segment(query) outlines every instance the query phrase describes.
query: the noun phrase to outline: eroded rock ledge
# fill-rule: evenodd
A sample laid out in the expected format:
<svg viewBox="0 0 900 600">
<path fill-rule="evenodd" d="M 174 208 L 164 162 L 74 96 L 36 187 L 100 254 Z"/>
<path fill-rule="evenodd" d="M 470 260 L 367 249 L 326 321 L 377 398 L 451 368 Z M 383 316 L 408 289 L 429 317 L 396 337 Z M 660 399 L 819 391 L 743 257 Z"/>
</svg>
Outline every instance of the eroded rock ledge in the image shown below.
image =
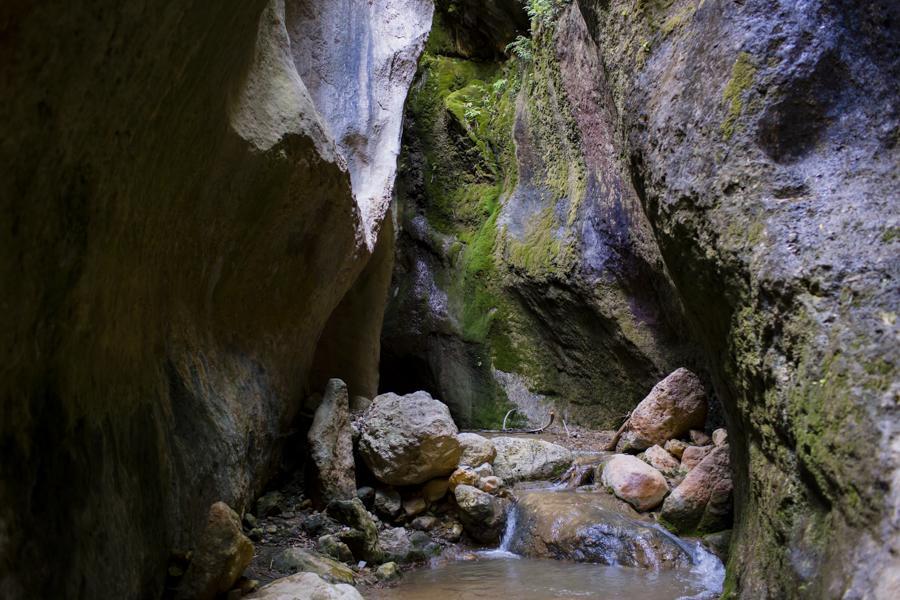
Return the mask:
<svg viewBox="0 0 900 600">
<path fill-rule="evenodd" d="M 401 109 L 434 9 L 427 0 L 321 2 L 312 0 L 145 3 L 138 6 L 87 0 L 80 2 L 8 3 L 0 10 L 4 71 L 0 85 L 3 176 L 0 191 L 4 233 L 0 238 L 3 307 L 0 324 L 4 340 L 0 411 L 0 593 L 4 597 L 158 597 L 170 550 L 191 548 L 212 502 L 223 500 L 240 512 L 270 474 L 284 436 L 318 368 L 337 374 L 352 368 L 351 390 L 373 391 L 381 310 L 390 266 L 391 228 L 382 228 L 399 141 Z M 351 14 L 365 33 L 354 46 L 312 35 L 334 14 Z M 347 102 L 336 106 L 309 73 L 337 74 Z M 353 323 L 345 329 L 329 323 L 336 311 Z M 323 20 L 303 20 L 311 12 Z"/>
</svg>

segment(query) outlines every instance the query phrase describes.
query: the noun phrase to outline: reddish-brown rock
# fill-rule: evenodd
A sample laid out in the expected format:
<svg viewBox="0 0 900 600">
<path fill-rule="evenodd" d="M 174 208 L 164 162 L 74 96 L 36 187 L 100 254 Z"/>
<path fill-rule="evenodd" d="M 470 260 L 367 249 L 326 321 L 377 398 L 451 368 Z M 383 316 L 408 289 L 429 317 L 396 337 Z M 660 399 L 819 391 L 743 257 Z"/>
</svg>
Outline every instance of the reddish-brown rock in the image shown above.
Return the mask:
<svg viewBox="0 0 900 600">
<path fill-rule="evenodd" d="M 638 452 L 656 444 L 665 444 L 668 440 L 682 436 L 692 429 L 703 427 L 707 413 L 707 400 L 702 383 L 696 375 L 687 369 L 680 368 L 658 383 L 632 413 L 617 446 L 617 452 Z"/>
</svg>

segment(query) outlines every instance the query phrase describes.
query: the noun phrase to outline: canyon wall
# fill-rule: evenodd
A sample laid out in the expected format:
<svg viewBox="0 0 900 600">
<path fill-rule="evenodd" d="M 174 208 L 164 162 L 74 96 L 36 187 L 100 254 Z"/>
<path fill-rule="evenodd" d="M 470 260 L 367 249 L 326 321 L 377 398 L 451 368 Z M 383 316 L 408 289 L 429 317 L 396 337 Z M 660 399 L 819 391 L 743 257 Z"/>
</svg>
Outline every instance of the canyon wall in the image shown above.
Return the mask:
<svg viewBox="0 0 900 600">
<path fill-rule="evenodd" d="M 384 227 L 399 145 L 401 109 L 431 22 L 432 5 L 425 0 L 332 3 L 305 0 L 200 3 L 13 2 L 0 7 L 2 192 L 3 234 L 0 240 L 2 375 L 0 379 L 0 596 L 7 598 L 62 597 L 157 598 L 162 591 L 169 553 L 188 550 L 211 502 L 222 500 L 241 511 L 276 468 L 280 449 L 301 403 L 319 379 L 345 373 L 356 393 L 373 393 L 377 379 L 378 334 L 390 266 L 391 226 Z M 347 11 L 355 14 L 352 53 L 343 42 L 314 36 Z M 328 74 L 350 101 L 338 107 L 312 74 Z M 355 111 L 366 100 L 371 110 Z M 351 319 L 353 327 L 332 324 Z"/>
<path fill-rule="evenodd" d="M 506 9 L 509 23 L 519 22 L 526 13 L 521 4 L 496 2 L 487 7 L 438 3 L 438 14 L 408 106 L 398 198 L 399 246 L 394 282 L 383 334 L 382 388 L 403 391 L 424 387 L 449 403 L 456 419 L 467 426 L 499 427 L 508 408 L 517 407 L 519 415 L 537 424 L 554 405 L 566 421 L 614 428 L 657 381 L 679 365 L 703 368 L 685 342 L 682 311 L 626 168 L 617 162 L 614 113 L 606 93 L 593 85 L 600 58 L 576 48 L 557 57 L 550 17 L 522 48 L 498 59 L 494 49 L 507 46 L 528 30 L 491 28 L 497 12 Z M 478 46 L 470 42 L 471 31 L 499 36 Z M 413 374 L 402 366 L 418 364 Z"/>
<path fill-rule="evenodd" d="M 651 0 L 575 0 L 528 3 L 536 13 L 528 31 L 475 28 L 498 36 L 480 54 L 460 31 L 459 23 L 478 21 L 478 9 L 463 3 L 439 14 L 408 106 L 397 215 L 400 227 L 397 261 L 383 336 L 382 385 L 428 386 L 470 423 L 496 426 L 508 406 L 544 410 L 555 404 L 570 419 L 610 426 L 636 404 L 658 374 L 683 363 L 700 370 L 725 413 L 736 470 L 737 521 L 726 589 L 727 597 L 892 598 L 900 588 L 900 451 L 897 368 L 900 349 L 898 334 L 898 140 L 899 24 L 896 3 Z M 420 359 L 413 376 L 392 367 L 413 357 Z M 505 57 L 494 50 L 509 43 Z"/>
</svg>

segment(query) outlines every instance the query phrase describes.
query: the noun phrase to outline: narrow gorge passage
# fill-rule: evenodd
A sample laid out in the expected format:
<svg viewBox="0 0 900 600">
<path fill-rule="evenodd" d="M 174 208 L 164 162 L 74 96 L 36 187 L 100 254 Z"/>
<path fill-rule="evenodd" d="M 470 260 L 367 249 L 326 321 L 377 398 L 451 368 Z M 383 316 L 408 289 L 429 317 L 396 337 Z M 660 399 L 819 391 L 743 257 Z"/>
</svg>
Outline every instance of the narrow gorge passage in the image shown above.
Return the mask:
<svg viewBox="0 0 900 600">
<path fill-rule="evenodd" d="M 0 598 L 223 600 L 550 598 L 882 600 L 900 598 L 900 124 L 900 4 L 887 0 L 260 0 L 111 2 L 107 0 L 9 0 L 0 7 L 0 160 L 0 334 Z"/>
</svg>

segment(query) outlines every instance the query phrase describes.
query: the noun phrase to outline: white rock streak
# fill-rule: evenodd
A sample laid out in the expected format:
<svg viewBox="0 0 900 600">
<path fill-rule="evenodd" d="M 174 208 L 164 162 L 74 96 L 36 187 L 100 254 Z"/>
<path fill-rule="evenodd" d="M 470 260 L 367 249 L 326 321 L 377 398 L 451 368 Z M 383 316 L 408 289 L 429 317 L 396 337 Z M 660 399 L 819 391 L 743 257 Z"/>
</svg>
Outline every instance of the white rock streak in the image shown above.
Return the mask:
<svg viewBox="0 0 900 600">
<path fill-rule="evenodd" d="M 382 221 L 390 205 L 400 148 L 403 106 L 431 25 L 434 7 L 430 0 L 330 0 L 324 3 L 305 0 L 287 0 L 286 17 L 295 65 L 348 167 L 354 194 L 362 219 L 362 234 L 369 249 L 373 248 Z"/>
</svg>

